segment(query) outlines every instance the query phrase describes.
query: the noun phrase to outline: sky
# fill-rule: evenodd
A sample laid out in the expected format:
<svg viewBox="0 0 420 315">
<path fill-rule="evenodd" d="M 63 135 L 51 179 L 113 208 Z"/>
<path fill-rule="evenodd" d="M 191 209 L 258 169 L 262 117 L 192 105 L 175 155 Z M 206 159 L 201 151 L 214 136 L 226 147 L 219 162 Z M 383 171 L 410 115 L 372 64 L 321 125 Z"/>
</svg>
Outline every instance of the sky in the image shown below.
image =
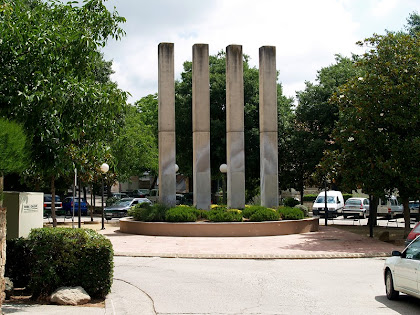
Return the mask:
<svg viewBox="0 0 420 315">
<path fill-rule="evenodd" d="M 259 47 L 267 45 L 276 47 L 276 67 L 280 74 L 278 80 L 283 86 L 283 94 L 289 97 L 295 97 L 297 91 L 305 90 L 305 81 L 315 82 L 317 71 L 334 63 L 336 53 L 349 57 L 352 53 L 361 54 L 364 50 L 357 46 L 356 42 L 371 36 L 375 33 L 384 35 L 386 30 L 393 31 L 403 30 L 410 13 L 420 13 L 420 0 L 257 0 L 109 0 L 104 3 L 112 11 L 114 7 L 119 14 L 126 18 L 127 22 L 121 25 L 127 34 L 119 41 L 109 40 L 103 51 L 106 60 L 112 60 L 114 73 L 110 79 L 118 83 L 119 88 L 132 94 L 128 100 L 131 104 L 149 94 L 158 93 L 158 44 L 162 42 L 174 42 L 175 66 L 175 79 L 180 79 L 184 61 L 192 61 L 192 46 L 197 43 L 207 43 L 211 56 L 233 44 L 242 45 L 244 54 L 250 56 L 250 65 L 258 68 Z"/>
</svg>

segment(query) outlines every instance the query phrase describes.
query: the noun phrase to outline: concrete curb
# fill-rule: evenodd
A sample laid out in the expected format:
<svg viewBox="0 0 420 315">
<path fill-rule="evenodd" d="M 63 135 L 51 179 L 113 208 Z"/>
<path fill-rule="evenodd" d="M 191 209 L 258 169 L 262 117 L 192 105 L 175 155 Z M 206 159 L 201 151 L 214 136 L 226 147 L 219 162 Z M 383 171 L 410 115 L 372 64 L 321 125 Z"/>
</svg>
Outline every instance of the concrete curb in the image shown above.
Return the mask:
<svg viewBox="0 0 420 315">
<path fill-rule="evenodd" d="M 279 254 L 194 254 L 172 253 L 137 253 L 119 252 L 115 252 L 113 256 L 130 257 L 148 257 L 171 258 L 178 258 L 201 259 L 337 259 L 368 258 L 389 257 L 389 253 L 382 252 L 364 253 L 337 253 L 307 254 L 299 255 L 287 254 L 283 255 Z"/>
</svg>

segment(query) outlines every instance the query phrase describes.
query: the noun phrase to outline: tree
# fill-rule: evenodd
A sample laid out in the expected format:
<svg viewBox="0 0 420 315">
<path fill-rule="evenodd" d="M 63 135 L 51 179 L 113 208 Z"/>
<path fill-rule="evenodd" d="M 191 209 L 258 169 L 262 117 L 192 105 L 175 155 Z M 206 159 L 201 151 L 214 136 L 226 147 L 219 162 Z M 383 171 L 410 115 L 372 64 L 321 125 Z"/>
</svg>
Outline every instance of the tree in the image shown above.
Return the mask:
<svg viewBox="0 0 420 315">
<path fill-rule="evenodd" d="M 408 17 L 407 20 L 408 25 L 406 26 L 406 30 L 407 28 L 409 34 L 413 36 L 418 36 L 418 34 L 420 31 L 420 15 L 416 12 L 414 12 L 409 15 L 409 19 Z"/>
<path fill-rule="evenodd" d="M 354 78 L 342 87 L 332 100 L 336 104 L 340 107 L 340 118 L 335 133 L 335 138 L 342 148 L 335 154 L 339 160 L 342 174 L 353 185 L 362 188 L 364 192 L 378 197 L 384 195 L 384 191 L 391 191 L 397 188 L 404 205 L 405 231 L 407 235 L 410 230 L 410 214 L 408 206 L 408 201 L 410 197 L 418 196 L 420 191 L 420 170 L 418 163 L 420 152 L 419 118 L 420 114 L 420 51 L 419 38 L 406 34 L 389 32 L 385 35 L 375 35 L 358 44 L 370 48 L 355 65 L 361 70 L 361 74 L 358 78 Z"/>
<path fill-rule="evenodd" d="M 260 170 L 259 157 L 260 153 L 259 144 L 259 74 L 258 69 L 249 67 L 248 57 L 244 56 L 243 68 L 244 74 L 244 102 L 245 128 L 244 132 L 245 140 L 245 170 L 247 201 L 258 193 Z M 210 135 L 211 147 L 210 154 L 212 179 L 221 179 L 222 175 L 219 170 L 220 165 L 226 163 L 226 57 L 224 51 L 209 57 L 210 87 Z M 181 75 L 181 79 L 175 83 L 176 111 L 177 163 L 184 174 L 192 177 L 192 62 L 188 61 L 184 63 L 184 70 Z M 278 83 L 278 99 L 279 113 L 287 113 L 293 101 L 282 95 L 281 85 Z M 217 188 L 213 185 L 213 192 Z"/>
<path fill-rule="evenodd" d="M 26 136 L 21 126 L 13 122 L 0 118 L 0 208 L 3 204 L 3 176 L 9 173 L 22 171 L 26 166 L 28 154 L 28 147 L 26 141 Z"/>
<path fill-rule="evenodd" d="M 283 136 L 279 138 L 279 160 L 280 186 L 284 189 L 292 187 L 300 191 L 301 197 L 301 202 L 303 202 L 303 192 L 306 185 L 316 183 L 321 186 L 325 175 L 318 179 L 313 176 L 317 166 L 323 158 L 325 151 L 336 146 L 332 140 L 332 132 L 338 117 L 338 106 L 328 102 L 329 98 L 336 92 L 339 86 L 355 75 L 354 60 L 336 54 L 336 63 L 327 67 L 323 68 L 319 71 L 316 80 L 317 84 L 306 82 L 306 89 L 297 93 L 298 104 L 294 118 L 283 131 Z"/>
<path fill-rule="evenodd" d="M 112 155 L 115 159 L 116 163 L 115 167 L 120 181 L 126 179 L 134 175 L 142 176 L 144 172 L 148 171 L 156 175 L 158 168 L 158 156 L 157 141 L 152 126 L 146 125 L 142 118 L 142 113 L 139 113 L 135 107 L 128 107 L 125 117 L 125 123 L 120 133 L 112 145 Z"/>
<path fill-rule="evenodd" d="M 0 72 L 0 114 L 21 122 L 28 134 L 32 136 L 31 170 L 33 175 L 49 182 L 54 201 L 56 179 L 60 176 L 68 176 L 76 166 L 80 170 L 87 169 L 84 157 L 88 159 L 103 156 L 107 142 L 115 136 L 126 104 L 126 94 L 118 89 L 115 84 L 106 79 L 108 67 L 98 49 L 104 45 L 109 37 L 118 39 L 124 34 L 118 24 L 126 21 L 115 12 L 109 12 L 100 0 L 89 0 L 80 5 L 74 3 L 46 2 L 35 0 L 3 0 L 0 5 L 0 32 L 2 36 L 0 43 L 0 58 L 2 65 Z M 52 208 L 53 221 L 56 226 L 54 202 Z"/>
</svg>

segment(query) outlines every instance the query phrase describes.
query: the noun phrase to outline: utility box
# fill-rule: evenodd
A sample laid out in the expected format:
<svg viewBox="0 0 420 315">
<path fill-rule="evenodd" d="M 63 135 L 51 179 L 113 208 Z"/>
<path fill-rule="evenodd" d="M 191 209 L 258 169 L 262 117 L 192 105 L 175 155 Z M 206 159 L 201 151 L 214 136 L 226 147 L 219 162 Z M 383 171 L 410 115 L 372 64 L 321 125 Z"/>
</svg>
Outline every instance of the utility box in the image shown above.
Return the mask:
<svg viewBox="0 0 420 315">
<path fill-rule="evenodd" d="M 20 237 L 28 237 L 28 236 L 32 228 L 43 228 L 43 193 L 33 192 L 4 192 L 3 206 L 7 208 L 7 212 L 6 216 L 7 222 L 7 233 L 6 238 L 7 240 Z"/>
</svg>

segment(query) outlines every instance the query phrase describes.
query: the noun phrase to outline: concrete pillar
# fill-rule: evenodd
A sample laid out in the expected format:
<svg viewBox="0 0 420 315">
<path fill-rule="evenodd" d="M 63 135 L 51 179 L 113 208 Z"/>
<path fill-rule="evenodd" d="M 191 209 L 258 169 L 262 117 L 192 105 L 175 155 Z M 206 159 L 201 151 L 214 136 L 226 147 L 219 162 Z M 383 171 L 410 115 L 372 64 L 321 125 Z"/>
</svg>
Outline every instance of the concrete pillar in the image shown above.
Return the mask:
<svg viewBox="0 0 420 315">
<path fill-rule="evenodd" d="M 158 47 L 158 119 L 159 141 L 159 202 L 163 203 L 169 206 L 175 206 L 176 202 L 176 184 L 175 161 L 176 157 L 175 138 L 175 94 L 174 71 L 174 43 L 160 43 Z"/>
<path fill-rule="evenodd" d="M 259 49 L 259 108 L 260 130 L 260 177 L 261 205 L 267 207 L 277 207 L 279 202 L 278 193 L 278 127 L 277 104 L 277 92 L 276 53 L 276 48 L 273 46 L 264 46 Z"/>
<path fill-rule="evenodd" d="M 228 208 L 234 208 L 243 209 L 245 206 L 245 164 L 244 141 L 244 99 L 243 76 L 243 63 L 242 46 L 238 45 L 229 45 L 226 49 L 226 104 L 227 160 L 227 195 L 228 199 L 227 204 Z"/>
<path fill-rule="evenodd" d="M 211 201 L 211 179 L 210 156 L 210 101 L 209 78 L 209 48 L 207 44 L 194 44 L 192 54 L 193 58 L 192 71 L 192 105 L 193 139 L 193 198 L 194 206 L 199 209 L 210 209 Z"/>
</svg>

